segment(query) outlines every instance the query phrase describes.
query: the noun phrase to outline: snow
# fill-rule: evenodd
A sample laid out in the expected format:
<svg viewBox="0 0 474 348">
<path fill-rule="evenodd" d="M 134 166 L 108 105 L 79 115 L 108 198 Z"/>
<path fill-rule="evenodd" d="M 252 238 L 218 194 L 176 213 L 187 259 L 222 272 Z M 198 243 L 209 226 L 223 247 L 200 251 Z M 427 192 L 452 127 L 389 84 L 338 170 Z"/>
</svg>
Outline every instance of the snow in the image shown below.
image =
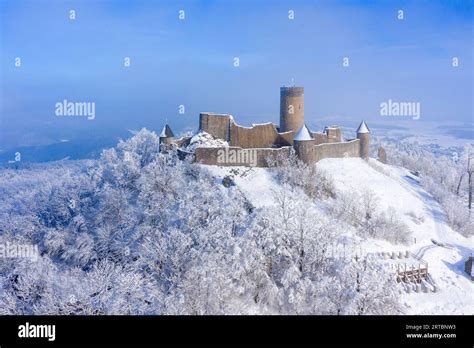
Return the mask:
<svg viewBox="0 0 474 348">
<path fill-rule="evenodd" d="M 184 149 L 187 151 L 194 151 L 196 148 L 201 147 L 225 147 L 229 146 L 228 142 L 225 141 L 221 139 L 216 139 L 206 132 L 199 132 L 191 138 L 189 145 Z"/>
<path fill-rule="evenodd" d="M 325 159 L 318 163 L 319 167 L 332 174 L 338 190 L 356 190 L 371 189 L 377 194 L 381 205 L 394 207 L 412 231 L 413 237 L 417 239 L 407 249 L 421 256 L 428 264 L 428 271 L 440 289 L 438 293 L 415 293 L 407 294 L 403 293 L 402 298 L 409 314 L 474 314 L 474 283 L 470 281 L 464 271 L 464 263 L 470 253 L 474 248 L 473 238 L 468 239 L 453 230 L 446 224 L 440 205 L 418 184 L 418 179 L 405 169 L 382 164 L 372 159 L 367 163 L 360 159 L 346 158 L 348 159 Z M 422 218 L 422 222 L 417 223 L 406 214 L 413 212 Z M 433 244 L 432 240 L 448 245 L 449 249 Z M 388 250 L 381 251 L 397 251 L 402 249 L 398 246 L 393 246 Z M 366 243 L 376 245 L 372 240 Z"/>
<path fill-rule="evenodd" d="M 172 137 L 174 136 L 173 132 L 172 132 L 170 127 L 166 124 L 163 128 L 159 136 L 160 137 Z"/>
<path fill-rule="evenodd" d="M 371 127 L 372 133 L 390 139 L 403 140 L 404 143 L 408 143 L 417 144 L 434 149 L 440 147 L 439 149 L 451 149 L 448 155 L 452 153 L 456 147 L 461 148 L 469 143 L 474 144 L 474 133 L 472 124 L 461 123 L 450 120 L 448 121 L 432 122 L 424 120 L 421 122 L 406 122 L 401 124 L 399 120 L 381 119 L 377 119 Z M 458 131 L 462 131 L 461 135 Z"/>
<path fill-rule="evenodd" d="M 232 117 L 231 121 L 237 126 L 241 128 L 248 129 L 253 129 L 255 127 L 267 126 L 270 125 L 275 126 L 275 124 L 271 122 L 259 123 L 252 123 L 252 126 L 245 126 L 238 124 Z"/>
<path fill-rule="evenodd" d="M 255 207 L 272 206 L 274 202 L 272 191 L 276 189 L 277 185 L 269 171 L 264 168 L 257 168 L 233 167 L 205 166 L 211 173 L 216 178 L 216 182 L 220 184 L 220 180 L 225 176 L 236 170 L 242 174 L 234 176 L 234 180 L 237 186 L 245 195 Z"/>
<path fill-rule="evenodd" d="M 38 244 L 41 252 L 36 263 L 24 258 L 0 261 L 0 314 L 90 314 L 99 312 L 106 314 L 377 314 L 397 313 L 400 305 L 406 314 L 470 314 L 474 313 L 473 284 L 464 271 L 464 264 L 474 247 L 474 236 L 466 239 L 447 226 L 441 206 L 420 186 L 418 177 L 402 168 L 356 158 L 326 159 L 316 164 L 317 172 L 307 167 L 283 168 L 213 167 L 177 161 L 174 154 L 159 155 L 159 139 L 155 133 L 143 129 L 133 137 L 102 153 L 100 159 L 84 163 L 77 161 L 58 162 L 0 171 L 0 218 L 2 229 L 0 243 Z M 407 252 L 411 257 L 388 260 L 392 265 L 404 262 L 416 264 L 419 257 L 425 259 L 437 292 L 406 294 L 400 285 L 393 284 L 380 267 L 381 252 Z M 215 145 L 216 139 L 202 132 L 194 137 L 193 146 Z M 354 251 L 360 256 L 367 254 L 370 266 L 353 259 Z M 325 250 L 323 264 L 312 269 L 320 250 Z M 432 161 L 427 161 L 446 171 L 451 162 Z M 229 175 L 236 185 L 224 186 L 222 178 Z M 111 294 L 101 294 L 105 279 Z M 424 181 L 422 185 L 437 194 L 435 189 Z M 385 210 L 390 208 L 394 213 L 385 216 Z M 393 296 L 393 290 L 399 291 L 401 296 Z M 343 254 L 336 248 L 343 245 Z M 18 281 L 10 282 L 12 274 Z"/>
<path fill-rule="evenodd" d="M 266 122 L 264 123 L 252 123 L 252 127 L 257 127 L 261 126 L 274 125 L 272 122 Z"/>
<path fill-rule="evenodd" d="M 294 137 L 294 140 L 299 141 L 303 141 L 312 140 L 312 138 L 308 129 L 306 126 L 307 125 L 303 125 L 298 131 Z"/>
<path fill-rule="evenodd" d="M 160 137 L 167 137 L 166 132 L 166 126 L 164 126 L 159 136 Z"/>
<path fill-rule="evenodd" d="M 362 121 L 362 122 L 359 126 L 356 132 L 357 134 L 366 133 L 370 133 L 370 132 L 365 122 L 366 121 Z"/>
<path fill-rule="evenodd" d="M 365 252 L 403 252 L 410 251 L 427 262 L 429 273 L 438 288 L 437 292 L 406 293 L 400 289 L 402 305 L 407 314 L 474 314 L 474 283 L 464 271 L 464 264 L 474 249 L 474 237 L 466 238 L 451 229 L 446 222 L 440 206 L 419 184 L 418 178 L 403 168 L 383 164 L 373 159 L 366 161 L 359 158 L 344 158 L 342 159 L 324 159 L 316 165 L 334 180 L 336 192 L 363 192 L 369 189 L 376 194 L 380 209 L 394 208 L 402 220 L 411 230 L 413 239 L 409 245 L 394 245 L 387 241 L 370 239 L 363 241 L 362 247 Z M 237 186 L 256 207 L 274 205 L 273 193 L 279 186 L 269 170 L 264 168 L 223 167 L 207 166 L 208 170 L 219 180 L 236 170 L 240 171 L 243 175 L 236 175 L 234 179 Z M 354 240 L 352 235 L 348 238 Z"/>
</svg>

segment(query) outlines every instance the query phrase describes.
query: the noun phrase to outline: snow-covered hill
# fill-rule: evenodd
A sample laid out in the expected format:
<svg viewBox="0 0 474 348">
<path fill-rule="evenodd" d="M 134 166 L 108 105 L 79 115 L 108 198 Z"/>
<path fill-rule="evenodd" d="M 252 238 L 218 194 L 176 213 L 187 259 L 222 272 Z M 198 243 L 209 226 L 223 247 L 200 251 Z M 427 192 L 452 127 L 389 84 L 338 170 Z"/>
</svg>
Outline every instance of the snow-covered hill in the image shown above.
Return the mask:
<svg viewBox="0 0 474 348">
<path fill-rule="evenodd" d="M 345 158 L 343 159 L 325 159 L 318 163 L 317 167 L 333 180 L 336 193 L 351 194 L 372 191 L 376 197 L 378 209 L 386 210 L 392 207 L 411 231 L 410 242 L 406 245 L 396 245 L 384 240 L 366 239 L 361 241 L 361 249 L 365 252 L 396 252 L 408 250 L 421 257 L 427 262 L 430 275 L 439 288 L 438 292 L 408 294 L 402 291 L 401 298 L 406 314 L 474 314 L 474 284 L 464 272 L 464 262 L 474 250 L 474 237 L 466 238 L 449 227 L 445 220 L 441 207 L 421 186 L 417 176 L 405 169 L 383 164 L 374 160 L 364 161 L 358 158 Z M 237 186 L 255 207 L 274 205 L 273 194 L 279 185 L 269 169 L 259 168 L 248 169 L 225 167 L 206 167 L 219 182 L 225 175 L 232 175 Z"/>
</svg>

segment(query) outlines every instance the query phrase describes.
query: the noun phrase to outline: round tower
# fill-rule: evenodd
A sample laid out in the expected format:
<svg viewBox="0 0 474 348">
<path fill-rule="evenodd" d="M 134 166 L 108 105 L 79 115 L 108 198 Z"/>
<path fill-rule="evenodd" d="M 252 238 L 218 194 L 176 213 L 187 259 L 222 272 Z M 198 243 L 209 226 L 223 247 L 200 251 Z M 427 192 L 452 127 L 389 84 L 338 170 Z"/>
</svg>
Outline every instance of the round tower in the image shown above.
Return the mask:
<svg viewBox="0 0 474 348">
<path fill-rule="evenodd" d="M 293 141 L 294 139 L 293 145 L 297 156 L 303 163 L 309 164 L 314 162 L 314 157 L 313 146 L 315 145 L 315 141 L 312 137 L 307 127 L 303 123 L 303 125 L 298 131 L 295 135 Z"/>
<path fill-rule="evenodd" d="M 360 141 L 360 157 L 366 159 L 369 157 L 370 132 L 370 131 L 365 122 L 366 121 L 362 121 L 357 130 L 357 137 Z"/>
<path fill-rule="evenodd" d="M 175 139 L 172 131 L 168 124 L 165 124 L 165 125 L 162 130 L 162 131 L 159 136 L 159 140 L 160 144 L 168 145 L 173 144 Z"/>
<path fill-rule="evenodd" d="M 280 87 L 280 132 L 284 132 L 291 131 L 297 132 L 304 124 L 304 87 Z"/>
</svg>

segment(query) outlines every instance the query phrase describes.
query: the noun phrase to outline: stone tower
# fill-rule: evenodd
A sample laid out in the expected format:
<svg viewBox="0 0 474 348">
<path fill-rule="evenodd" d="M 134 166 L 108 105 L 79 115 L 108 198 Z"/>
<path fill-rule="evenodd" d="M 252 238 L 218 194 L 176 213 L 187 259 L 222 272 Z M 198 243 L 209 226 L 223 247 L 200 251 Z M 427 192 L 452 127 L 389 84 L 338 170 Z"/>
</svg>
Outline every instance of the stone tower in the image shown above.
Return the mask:
<svg viewBox="0 0 474 348">
<path fill-rule="evenodd" d="M 280 132 L 292 131 L 296 133 L 304 124 L 304 87 L 280 87 Z"/>
<path fill-rule="evenodd" d="M 162 131 L 159 136 L 159 140 L 160 144 L 170 145 L 171 144 L 174 142 L 174 135 L 171 129 L 167 123 L 163 128 Z"/>
<path fill-rule="evenodd" d="M 366 121 L 362 121 L 357 130 L 357 137 L 360 141 L 360 157 L 366 159 L 369 157 L 370 132 L 370 131 L 365 122 Z"/>
<path fill-rule="evenodd" d="M 311 135 L 307 127 L 303 123 L 303 125 L 294 136 L 294 141 L 293 145 L 297 156 L 301 161 L 307 164 L 313 163 L 313 146 L 315 145 L 315 141 Z"/>
</svg>

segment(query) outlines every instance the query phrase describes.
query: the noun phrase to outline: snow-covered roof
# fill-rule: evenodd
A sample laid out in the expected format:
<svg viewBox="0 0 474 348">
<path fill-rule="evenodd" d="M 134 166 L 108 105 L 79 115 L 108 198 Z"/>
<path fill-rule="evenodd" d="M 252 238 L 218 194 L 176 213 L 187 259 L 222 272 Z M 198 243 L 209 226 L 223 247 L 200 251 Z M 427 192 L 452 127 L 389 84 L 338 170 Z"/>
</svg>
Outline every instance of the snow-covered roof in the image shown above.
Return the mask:
<svg viewBox="0 0 474 348">
<path fill-rule="evenodd" d="M 174 135 L 170 127 L 169 127 L 167 123 L 163 128 L 159 136 L 160 137 L 174 137 Z"/>
<path fill-rule="evenodd" d="M 303 125 L 294 136 L 294 140 L 299 141 L 313 140 L 313 139 L 306 125 Z"/>
<path fill-rule="evenodd" d="M 358 135 L 360 133 L 370 133 L 370 131 L 368 127 L 365 122 L 366 121 L 362 121 L 357 130 Z"/>
</svg>

